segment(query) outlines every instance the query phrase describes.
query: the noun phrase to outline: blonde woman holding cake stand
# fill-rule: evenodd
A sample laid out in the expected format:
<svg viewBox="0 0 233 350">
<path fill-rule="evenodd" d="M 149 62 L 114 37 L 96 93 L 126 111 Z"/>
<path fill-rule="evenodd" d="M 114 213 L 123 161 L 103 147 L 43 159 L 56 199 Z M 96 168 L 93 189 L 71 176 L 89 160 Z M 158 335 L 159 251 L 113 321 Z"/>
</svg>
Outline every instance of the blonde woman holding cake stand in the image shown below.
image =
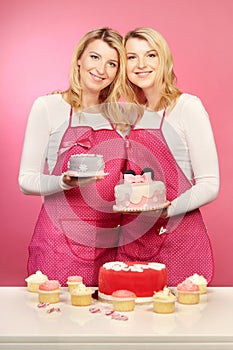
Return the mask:
<svg viewBox="0 0 233 350">
<path fill-rule="evenodd" d="M 151 167 L 155 173 L 155 179 L 164 181 L 167 191 L 167 198 L 171 203 L 170 207 L 148 213 L 122 215 L 121 234 L 117 257 L 117 261 L 152 261 L 166 264 L 168 271 L 169 285 L 175 285 L 194 273 L 203 274 L 209 283 L 213 275 L 213 259 L 210 241 L 199 208 L 215 199 L 219 189 L 219 180 L 218 157 L 209 117 L 201 101 L 198 97 L 182 92 L 176 87 L 172 54 L 163 36 L 152 28 L 138 28 L 128 33 L 125 37 L 124 43 L 127 57 L 127 72 L 128 84 L 126 85 L 128 102 L 143 106 L 144 112 L 133 127 L 128 138 L 129 146 L 127 150 L 127 169 L 133 169 L 138 175 L 144 167 Z"/>
<path fill-rule="evenodd" d="M 61 94 L 53 94 L 39 97 L 33 104 L 28 121 L 22 155 L 19 178 L 20 191 L 28 195 L 44 196 L 44 200 L 29 247 L 28 274 L 30 275 L 40 270 L 51 279 L 59 280 L 60 284 L 65 286 L 68 276 L 79 275 L 83 277 L 84 283 L 90 286 L 97 285 L 98 272 L 101 265 L 107 261 L 115 260 L 118 237 L 118 227 L 120 223 L 120 214 L 112 212 L 112 202 L 114 198 L 114 185 L 118 183 L 125 152 L 122 134 L 128 126 L 121 113 L 112 114 L 107 111 L 109 105 L 117 108 L 116 104 L 121 94 L 121 85 L 125 75 L 125 58 L 121 35 L 114 30 L 107 28 L 100 28 L 91 31 L 84 36 L 77 45 L 73 56 L 70 77 L 70 85 L 67 91 Z M 91 176 L 87 178 L 73 177 L 66 175 L 68 161 L 72 154 L 102 154 L 106 163 L 105 171 L 110 175 L 105 177 Z M 113 159 L 110 149 L 117 149 L 119 159 Z M 44 170 L 47 165 L 48 171 Z"/>
</svg>

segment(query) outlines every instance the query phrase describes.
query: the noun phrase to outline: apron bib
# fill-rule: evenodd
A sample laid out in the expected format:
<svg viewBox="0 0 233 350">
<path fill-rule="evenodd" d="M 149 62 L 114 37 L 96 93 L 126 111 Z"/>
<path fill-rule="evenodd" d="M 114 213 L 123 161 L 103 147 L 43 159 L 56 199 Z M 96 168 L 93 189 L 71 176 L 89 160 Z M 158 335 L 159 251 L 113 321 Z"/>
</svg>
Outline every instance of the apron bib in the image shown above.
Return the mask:
<svg viewBox="0 0 233 350">
<path fill-rule="evenodd" d="M 94 130 L 90 127 L 80 126 L 72 127 L 72 112 L 71 112 L 69 125 L 63 136 L 59 150 L 58 159 L 52 175 L 59 175 L 66 171 L 69 158 L 74 154 L 88 153 L 103 154 L 105 163 L 105 172 L 110 174 L 97 183 L 64 191 L 45 197 L 44 201 L 29 248 L 28 273 L 32 274 L 39 269 L 51 279 L 58 279 L 61 285 L 66 285 L 68 275 L 81 275 L 86 285 L 97 286 L 99 268 L 106 262 L 115 260 L 119 236 L 119 230 L 121 215 L 113 212 L 112 208 L 114 203 L 114 186 L 119 182 L 121 173 L 125 163 L 125 151 L 124 140 L 114 129 L 110 130 L 106 129 Z"/>
<path fill-rule="evenodd" d="M 213 259 L 210 241 L 199 209 L 172 217 L 167 219 L 155 218 L 152 212 L 146 212 L 139 214 L 126 214 L 122 215 L 121 228 L 121 234 L 117 256 L 117 261 L 146 261 L 164 263 L 168 270 L 168 281 L 170 286 L 175 286 L 189 276 L 195 273 L 202 275 L 210 282 L 213 275 Z M 128 139 L 127 158 L 127 169 L 131 169 L 135 170 L 136 174 L 140 174 L 143 168 L 148 167 L 152 168 L 155 173 L 155 180 L 159 180 L 165 183 L 167 191 L 167 199 L 170 201 L 178 197 L 192 186 L 181 169 L 177 164 L 167 144 L 162 132 L 162 127 L 165 116 L 165 111 L 158 129 L 137 129 L 133 128 Z"/>
</svg>

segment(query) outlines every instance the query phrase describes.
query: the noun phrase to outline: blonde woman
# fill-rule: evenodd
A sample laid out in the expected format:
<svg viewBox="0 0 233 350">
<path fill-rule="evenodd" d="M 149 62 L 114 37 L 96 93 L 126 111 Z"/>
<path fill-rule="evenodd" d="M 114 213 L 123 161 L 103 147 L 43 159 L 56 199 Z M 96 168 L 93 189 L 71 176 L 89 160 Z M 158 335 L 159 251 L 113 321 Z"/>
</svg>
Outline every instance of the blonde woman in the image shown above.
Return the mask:
<svg viewBox="0 0 233 350">
<path fill-rule="evenodd" d="M 118 241 L 118 227 L 120 223 L 120 214 L 112 213 L 112 202 L 114 198 L 114 185 L 118 183 L 125 156 L 124 141 L 122 135 L 127 126 L 121 113 L 111 113 L 111 109 L 118 108 L 116 103 L 121 95 L 121 85 L 125 78 L 125 58 L 121 35 L 114 30 L 107 28 L 101 28 L 88 32 L 78 43 L 73 55 L 69 87 L 67 91 L 61 94 L 53 94 L 37 98 L 32 107 L 28 121 L 22 155 L 19 178 L 20 189 L 27 195 L 38 195 L 44 197 L 44 201 L 29 248 L 28 275 L 40 270 L 51 279 L 58 279 L 61 284 L 65 286 L 68 275 L 82 275 L 85 284 L 92 286 L 97 285 L 98 271 L 100 266 L 107 261 L 115 260 L 116 248 Z M 82 178 L 72 177 L 65 175 L 69 158 L 73 154 L 88 153 L 103 154 L 105 163 L 105 170 L 110 176 L 99 178 L 94 177 Z M 117 152 L 118 158 L 114 156 Z"/>
<path fill-rule="evenodd" d="M 137 28 L 126 35 L 124 41 L 127 59 L 127 83 L 125 87 L 128 101 L 144 108 L 144 113 L 141 113 L 128 138 L 129 146 L 127 150 L 127 169 L 133 169 L 138 175 L 144 167 L 151 167 L 155 173 L 155 179 L 164 181 L 167 189 L 167 198 L 171 204 L 168 208 L 138 215 L 123 215 L 120 244 L 118 251 L 117 260 L 124 261 L 140 260 L 165 263 L 168 269 L 169 285 L 175 285 L 194 273 L 203 274 L 209 283 L 213 275 L 213 260 L 210 242 L 199 208 L 215 199 L 219 189 L 219 177 L 218 158 L 212 130 L 208 115 L 201 101 L 198 97 L 180 91 L 176 86 L 176 79 L 173 68 L 173 57 L 166 41 L 160 33 L 151 28 Z"/>
</svg>

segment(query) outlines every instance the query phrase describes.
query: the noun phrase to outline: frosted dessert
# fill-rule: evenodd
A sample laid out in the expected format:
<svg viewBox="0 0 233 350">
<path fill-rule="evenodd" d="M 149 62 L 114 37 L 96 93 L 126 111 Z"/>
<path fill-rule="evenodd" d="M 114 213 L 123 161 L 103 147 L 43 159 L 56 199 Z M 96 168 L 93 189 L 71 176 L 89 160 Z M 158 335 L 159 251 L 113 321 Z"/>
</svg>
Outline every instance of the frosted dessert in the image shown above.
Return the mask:
<svg viewBox="0 0 233 350">
<path fill-rule="evenodd" d="M 178 302 L 182 304 L 198 304 L 200 300 L 200 293 L 199 288 L 196 284 L 192 283 L 189 279 L 186 279 L 185 281 L 179 284 L 178 284 L 177 288 L 178 296 Z"/>
<path fill-rule="evenodd" d="M 167 314 L 168 313 L 173 313 L 175 309 L 175 305 L 176 297 L 167 287 L 163 287 L 165 288 L 161 291 L 157 292 L 154 293 L 153 298 L 153 311 L 157 313 Z"/>
<path fill-rule="evenodd" d="M 59 281 L 55 280 L 49 280 L 45 282 L 41 284 L 40 284 L 38 292 L 39 292 L 39 302 L 42 303 L 56 303 L 60 301 L 60 286 Z"/>
<path fill-rule="evenodd" d="M 30 292 L 38 292 L 39 286 L 42 282 L 43 283 L 48 280 L 48 277 L 39 270 L 35 272 L 37 273 L 28 276 L 25 280 L 27 283 L 27 287 Z"/>
<path fill-rule="evenodd" d="M 199 275 L 196 273 L 191 276 L 187 278 L 193 283 L 196 284 L 199 288 L 200 294 L 205 294 L 207 291 L 207 285 L 208 283 L 204 276 L 200 275 Z"/>
<path fill-rule="evenodd" d="M 117 290 L 112 293 L 112 300 L 114 311 L 125 312 L 133 311 L 135 307 L 135 301 L 136 295 L 135 293 L 128 290 Z"/>
<path fill-rule="evenodd" d="M 71 293 L 71 304 L 75 306 L 84 306 L 91 305 L 92 301 L 92 297 L 93 291 L 91 288 L 87 287 L 81 282 L 78 285 Z"/>
<path fill-rule="evenodd" d="M 113 211 L 134 212 L 161 209 L 169 203 L 166 199 L 166 190 L 165 185 L 162 181 L 158 181 L 154 180 L 154 174 L 153 170 L 149 168 L 145 168 L 140 175 L 136 175 L 133 170 L 129 170 L 124 173 L 124 183 L 116 185 L 114 189 L 115 203 L 113 207 Z"/>
<path fill-rule="evenodd" d="M 95 154 L 74 154 L 76 155 L 71 155 L 71 156 L 68 162 L 68 170 L 67 174 L 71 176 L 100 176 L 104 175 L 104 169 L 105 165 L 103 157 L 103 155 Z"/>
<path fill-rule="evenodd" d="M 83 278 L 80 276 L 69 276 L 67 280 L 67 284 L 69 292 L 71 292 L 76 288 L 77 288 L 79 284 L 83 282 Z"/>
</svg>

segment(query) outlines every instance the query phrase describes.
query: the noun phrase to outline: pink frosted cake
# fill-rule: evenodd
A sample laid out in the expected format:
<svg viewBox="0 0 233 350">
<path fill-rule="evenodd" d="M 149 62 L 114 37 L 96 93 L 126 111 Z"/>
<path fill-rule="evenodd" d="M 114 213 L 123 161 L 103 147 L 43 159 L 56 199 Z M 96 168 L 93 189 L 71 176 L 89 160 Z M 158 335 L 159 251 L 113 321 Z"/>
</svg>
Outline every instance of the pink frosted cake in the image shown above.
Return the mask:
<svg viewBox="0 0 233 350">
<path fill-rule="evenodd" d="M 134 212 L 152 210 L 160 209 L 168 205 L 170 203 L 166 199 L 166 191 L 165 184 L 161 181 L 154 181 L 154 174 L 153 170 L 149 168 L 145 168 L 140 175 L 136 175 L 134 171 L 130 170 L 124 173 L 124 183 L 116 185 L 114 190 L 115 200 L 115 204 L 113 207 L 113 211 L 128 212 Z"/>
</svg>

